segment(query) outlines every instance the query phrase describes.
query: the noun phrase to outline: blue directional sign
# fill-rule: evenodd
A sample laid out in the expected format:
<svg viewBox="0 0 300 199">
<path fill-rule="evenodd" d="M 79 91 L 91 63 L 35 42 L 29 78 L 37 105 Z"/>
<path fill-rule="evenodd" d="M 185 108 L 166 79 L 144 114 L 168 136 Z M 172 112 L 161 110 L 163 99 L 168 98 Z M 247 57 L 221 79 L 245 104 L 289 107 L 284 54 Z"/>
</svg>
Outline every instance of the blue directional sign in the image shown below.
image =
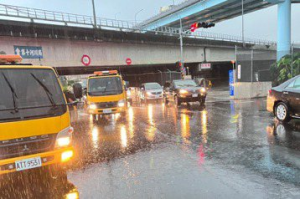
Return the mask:
<svg viewBox="0 0 300 199">
<path fill-rule="evenodd" d="M 229 70 L 229 86 L 230 96 L 234 96 L 234 74 L 233 70 Z"/>
<path fill-rule="evenodd" d="M 14 46 L 14 51 L 16 55 L 20 55 L 23 59 L 42 59 L 43 57 L 43 52 L 42 47 L 36 46 Z"/>
</svg>

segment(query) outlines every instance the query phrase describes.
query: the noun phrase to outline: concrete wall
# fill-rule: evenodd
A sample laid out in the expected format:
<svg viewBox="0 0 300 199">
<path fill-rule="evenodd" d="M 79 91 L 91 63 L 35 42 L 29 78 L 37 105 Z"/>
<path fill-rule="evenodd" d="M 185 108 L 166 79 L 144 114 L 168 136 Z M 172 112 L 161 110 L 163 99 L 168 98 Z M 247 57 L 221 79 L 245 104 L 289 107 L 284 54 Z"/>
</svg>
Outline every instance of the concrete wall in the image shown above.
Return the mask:
<svg viewBox="0 0 300 199">
<path fill-rule="evenodd" d="M 0 51 L 4 51 L 8 54 L 14 54 L 14 45 L 23 46 L 40 46 L 43 48 L 44 58 L 40 60 L 35 59 L 31 60 L 26 58 L 23 62 L 27 62 L 40 65 L 49 65 L 57 67 L 66 67 L 83 66 L 81 59 L 85 53 L 91 57 L 91 66 L 101 66 L 122 65 L 126 65 L 125 60 L 131 57 L 133 65 L 169 64 L 173 64 L 180 60 L 180 50 L 178 45 L 168 45 L 138 44 L 132 43 L 102 42 L 84 41 L 61 39 L 48 39 L 36 38 L 14 37 L 0 37 Z M 234 57 L 234 49 L 228 48 L 216 48 L 208 47 L 206 50 L 207 61 L 213 62 L 226 61 L 231 61 Z M 199 62 L 204 62 L 204 47 L 198 46 L 184 46 L 184 59 L 186 63 Z"/>
<path fill-rule="evenodd" d="M 209 62 L 221 62 L 235 60 L 235 49 L 233 48 L 207 48 L 206 53 L 206 60 Z"/>
<path fill-rule="evenodd" d="M 246 99 L 260 97 L 266 97 L 268 93 L 268 92 L 272 87 L 272 82 L 238 82 L 236 83 L 235 84 L 235 93 L 234 99 Z"/>
</svg>

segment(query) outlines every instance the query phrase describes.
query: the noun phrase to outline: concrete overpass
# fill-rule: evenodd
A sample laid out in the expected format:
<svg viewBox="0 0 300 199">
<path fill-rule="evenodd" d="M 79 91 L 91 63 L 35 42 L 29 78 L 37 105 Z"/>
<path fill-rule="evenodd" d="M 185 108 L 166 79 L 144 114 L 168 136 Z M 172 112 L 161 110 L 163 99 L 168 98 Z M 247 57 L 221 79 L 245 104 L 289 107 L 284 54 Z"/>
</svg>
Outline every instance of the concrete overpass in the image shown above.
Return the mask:
<svg viewBox="0 0 300 199">
<path fill-rule="evenodd" d="M 115 31 L 109 30 L 97 30 L 86 28 L 65 26 L 29 23 L 2 20 L 0 23 L 0 51 L 4 51 L 8 54 L 15 54 L 15 46 L 37 46 L 42 48 L 43 54 L 43 58 L 39 59 L 24 59 L 24 62 L 28 62 L 39 65 L 50 65 L 56 67 L 62 71 L 77 71 L 76 73 L 83 73 L 87 70 L 115 67 L 129 68 L 130 67 L 142 67 L 146 68 L 150 66 L 175 65 L 176 62 L 180 60 L 180 54 L 178 37 L 162 35 Z M 186 64 L 195 64 L 203 62 L 229 62 L 235 59 L 235 46 L 241 46 L 242 43 L 225 41 L 190 38 L 185 38 L 184 57 Z M 88 55 L 91 60 L 90 66 L 85 66 L 81 61 L 83 55 Z M 271 46 L 261 46 L 248 44 L 248 48 L 256 47 L 261 49 L 270 51 Z M 125 60 L 129 57 L 133 63 L 128 67 Z"/>
<path fill-rule="evenodd" d="M 187 0 L 182 3 L 143 22 L 139 24 L 140 28 L 148 30 L 156 29 L 162 26 L 180 27 L 180 20 L 184 28 L 189 28 L 194 22 L 212 22 L 216 23 L 262 9 L 275 5 L 278 5 L 277 42 L 277 59 L 279 59 L 283 56 L 291 53 L 291 7 L 292 3 L 300 3 L 300 0 Z"/>
</svg>

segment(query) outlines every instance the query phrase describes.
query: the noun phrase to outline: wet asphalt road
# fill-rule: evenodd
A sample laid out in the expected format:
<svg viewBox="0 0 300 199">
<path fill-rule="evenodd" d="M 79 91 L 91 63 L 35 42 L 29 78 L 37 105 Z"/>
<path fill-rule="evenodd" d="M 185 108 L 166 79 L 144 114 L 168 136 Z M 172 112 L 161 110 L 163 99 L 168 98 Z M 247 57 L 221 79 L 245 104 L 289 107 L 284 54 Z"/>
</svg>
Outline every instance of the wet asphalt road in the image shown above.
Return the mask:
<svg viewBox="0 0 300 199">
<path fill-rule="evenodd" d="M 18 184 L 10 186 L 3 191 L 0 198 L 64 198 L 68 194 L 79 193 L 80 198 L 300 198 L 300 121 L 295 121 L 286 125 L 278 124 L 266 110 L 264 98 L 255 100 L 208 102 L 205 107 L 199 107 L 198 103 L 190 106 L 183 105 L 179 108 L 169 105 L 159 104 L 135 105 L 129 109 L 127 119 L 117 118 L 102 119 L 94 124 L 89 116 L 81 110 L 72 124 L 75 129 L 74 140 L 75 151 L 76 155 L 68 174 L 68 183 L 58 183 L 50 184 L 37 182 L 27 179 L 28 184 Z"/>
</svg>

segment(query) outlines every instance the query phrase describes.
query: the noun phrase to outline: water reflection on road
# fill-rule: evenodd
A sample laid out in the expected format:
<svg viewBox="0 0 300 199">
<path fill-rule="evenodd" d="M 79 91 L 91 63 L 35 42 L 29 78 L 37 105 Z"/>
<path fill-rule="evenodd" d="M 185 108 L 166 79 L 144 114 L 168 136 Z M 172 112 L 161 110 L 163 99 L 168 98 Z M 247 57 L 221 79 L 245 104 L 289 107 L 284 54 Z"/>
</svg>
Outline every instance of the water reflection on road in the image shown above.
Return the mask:
<svg viewBox="0 0 300 199">
<path fill-rule="evenodd" d="M 274 120 L 265 110 L 263 100 L 255 100 L 253 101 L 221 102 L 207 104 L 205 108 L 197 105 L 183 105 L 177 108 L 172 105 L 157 104 L 137 105 L 129 108 L 125 119 L 118 116 L 103 118 L 96 122 L 87 114 L 83 111 L 78 112 L 78 118 L 71 123 L 75 130 L 74 137 L 75 157 L 69 172 L 69 182 L 58 184 L 39 183 L 38 188 L 31 186 L 18 184 L 10 186 L 4 193 L 7 197 L 11 190 L 15 190 L 15 196 L 22 196 L 21 190 L 28 196 L 39 196 L 40 192 L 47 193 L 54 198 L 65 198 L 67 194 L 73 194 L 68 197 L 72 198 L 78 192 L 76 187 L 80 187 L 81 196 L 93 196 L 97 198 L 98 191 L 104 194 L 103 198 L 142 198 L 136 196 L 126 195 L 126 191 L 131 190 L 144 196 L 151 196 L 151 189 L 162 195 L 166 189 L 171 193 L 179 190 L 186 196 L 190 187 L 182 188 L 184 183 L 191 185 L 202 182 L 203 178 L 192 178 L 200 173 L 207 173 L 206 179 L 215 176 L 222 178 L 221 169 L 227 169 L 244 179 L 244 186 L 248 187 L 248 182 L 255 182 L 264 189 L 271 190 L 270 195 L 275 189 L 275 185 L 278 181 L 288 188 L 291 184 L 300 188 L 300 121 L 293 121 L 288 124 L 281 124 Z M 231 178 L 224 176 L 222 183 L 229 183 Z M 167 189 L 168 183 L 177 182 Z M 183 177 L 181 172 L 186 172 L 188 176 Z M 293 194 L 300 194 L 300 191 L 289 192 Z M 210 175 L 212 169 L 216 170 Z M 24 182 L 32 182 L 24 179 Z M 193 189 L 196 193 L 199 189 Z M 277 180 L 273 185 L 273 180 Z"/>
</svg>

